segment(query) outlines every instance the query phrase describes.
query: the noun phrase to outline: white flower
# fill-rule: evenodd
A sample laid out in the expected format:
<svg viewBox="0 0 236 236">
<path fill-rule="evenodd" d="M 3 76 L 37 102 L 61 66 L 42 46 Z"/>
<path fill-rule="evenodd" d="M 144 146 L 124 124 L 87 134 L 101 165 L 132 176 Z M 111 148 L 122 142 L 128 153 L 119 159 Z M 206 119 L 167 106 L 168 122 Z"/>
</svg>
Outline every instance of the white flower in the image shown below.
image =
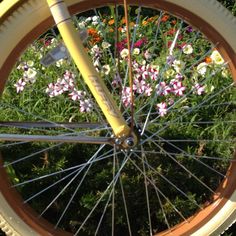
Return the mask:
<svg viewBox="0 0 236 236">
<path fill-rule="evenodd" d="M 134 55 L 138 55 L 140 53 L 140 49 L 139 48 L 135 48 L 134 47 L 133 52 Z"/>
<path fill-rule="evenodd" d="M 125 48 L 120 52 L 120 55 L 123 59 L 127 57 L 129 54 L 129 50 Z"/>
<path fill-rule="evenodd" d="M 25 63 L 21 62 L 17 67 L 18 70 L 24 70 L 25 66 L 26 66 Z"/>
<path fill-rule="evenodd" d="M 102 52 L 100 48 L 99 48 L 97 44 L 95 45 L 91 48 L 91 51 L 90 51 L 92 55 L 96 57 L 100 57 L 100 56 Z"/>
<path fill-rule="evenodd" d="M 109 48 L 111 45 L 110 43 L 103 41 L 102 44 L 102 48 L 105 49 Z"/>
<path fill-rule="evenodd" d="M 25 79 L 26 82 L 34 83 L 36 80 L 37 71 L 33 68 L 28 68 L 24 73 L 23 75 Z"/>
<path fill-rule="evenodd" d="M 183 53 L 188 55 L 193 53 L 193 47 L 189 44 L 187 44 L 183 46 Z"/>
<path fill-rule="evenodd" d="M 27 61 L 27 66 L 32 67 L 33 67 L 34 63 L 32 60 L 28 60 L 30 61 Z"/>
<path fill-rule="evenodd" d="M 146 60 L 144 60 L 140 63 L 144 66 L 147 64 Z"/>
<path fill-rule="evenodd" d="M 102 68 L 105 75 L 108 75 L 110 73 L 110 69 L 111 70 L 109 65 L 107 64 L 108 65 L 104 65 Z"/>
<path fill-rule="evenodd" d="M 93 63 L 95 67 L 101 67 L 101 64 L 98 57 Z"/>
<path fill-rule="evenodd" d="M 151 54 L 147 49 L 144 54 L 145 59 L 148 60 L 152 58 L 152 55 Z"/>
<path fill-rule="evenodd" d="M 229 76 L 229 72 L 227 68 L 223 68 L 221 73 L 224 78 L 230 77 Z"/>
<path fill-rule="evenodd" d="M 99 16 L 93 16 L 92 19 L 92 21 L 98 21 L 99 20 Z"/>
<path fill-rule="evenodd" d="M 59 68 L 62 66 L 66 63 L 66 60 L 65 59 L 61 59 L 57 61 L 56 62 L 56 66 Z"/>
<path fill-rule="evenodd" d="M 221 57 L 220 53 L 216 50 L 214 50 L 211 55 L 210 58 L 212 59 L 213 63 L 218 64 L 219 65 L 224 63 L 224 59 Z"/>
<path fill-rule="evenodd" d="M 99 24 L 99 22 L 97 21 L 93 21 L 92 24 L 93 25 L 95 26 Z"/>
<path fill-rule="evenodd" d="M 177 73 L 180 73 L 182 69 L 183 71 L 185 64 L 183 61 L 179 60 L 174 60 L 174 61 L 172 65 Z"/>
<path fill-rule="evenodd" d="M 204 62 L 200 63 L 197 67 L 197 72 L 201 75 L 205 75 L 205 72 L 206 74 L 208 64 Z"/>
<path fill-rule="evenodd" d="M 125 25 L 122 29 L 121 27 L 121 32 L 124 33 L 127 31 L 127 27 Z"/>
<path fill-rule="evenodd" d="M 78 25 L 80 29 L 82 29 L 86 27 L 86 23 L 87 22 L 83 21 L 78 24 Z"/>
<path fill-rule="evenodd" d="M 92 19 L 93 18 L 89 17 L 85 19 L 85 22 L 90 22 Z"/>
</svg>

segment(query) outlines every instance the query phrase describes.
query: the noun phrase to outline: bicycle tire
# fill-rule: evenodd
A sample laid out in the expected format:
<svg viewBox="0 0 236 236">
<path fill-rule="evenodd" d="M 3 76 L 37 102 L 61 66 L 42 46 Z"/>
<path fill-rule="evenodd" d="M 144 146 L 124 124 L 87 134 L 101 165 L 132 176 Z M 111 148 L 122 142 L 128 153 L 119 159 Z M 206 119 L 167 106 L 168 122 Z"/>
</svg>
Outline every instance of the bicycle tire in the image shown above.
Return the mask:
<svg viewBox="0 0 236 236">
<path fill-rule="evenodd" d="M 32 39 L 35 38 L 47 30 L 50 25 L 54 24 L 47 5 L 45 1 L 29 0 L 15 0 L 9 6 L 9 1 L 4 1 L 0 5 L 0 43 L 1 47 L 0 70 L 1 77 L 0 86 L 2 90 L 15 60 Z M 233 78 L 236 80 L 236 20 L 230 13 L 215 0 L 206 1 L 202 0 L 197 1 L 193 0 L 189 1 L 177 0 L 155 1 L 149 0 L 144 2 L 146 5 L 172 12 L 198 28 L 217 45 L 217 47 L 223 56 L 229 63 Z M 47 222 L 43 220 L 39 220 L 34 212 L 21 204 L 21 199 L 13 189 L 9 188 L 9 183 L 3 179 L 8 179 L 5 172 L 1 170 L 0 177 L 1 188 L 0 199 L 0 226 L 7 235 L 23 236 L 32 235 L 67 235 L 65 231 L 56 230 Z M 188 225 L 175 227 L 170 234 L 166 231 L 159 235 L 218 235 L 222 233 L 236 221 L 236 185 L 233 183 L 236 177 L 236 164 L 233 164 L 228 171 L 229 180 L 222 184 L 222 189 L 224 185 L 232 185 L 222 197 L 218 199 L 199 215 L 204 215 L 199 222 L 192 224 L 190 230 Z M 86 10 L 91 8 L 91 1 L 84 1 L 68 0 L 67 2 L 71 13 Z M 93 7 L 98 7 L 111 3 L 115 3 L 118 1 L 109 1 L 103 0 L 95 2 Z M 133 0 L 129 3 L 135 5 L 136 1 Z"/>
</svg>

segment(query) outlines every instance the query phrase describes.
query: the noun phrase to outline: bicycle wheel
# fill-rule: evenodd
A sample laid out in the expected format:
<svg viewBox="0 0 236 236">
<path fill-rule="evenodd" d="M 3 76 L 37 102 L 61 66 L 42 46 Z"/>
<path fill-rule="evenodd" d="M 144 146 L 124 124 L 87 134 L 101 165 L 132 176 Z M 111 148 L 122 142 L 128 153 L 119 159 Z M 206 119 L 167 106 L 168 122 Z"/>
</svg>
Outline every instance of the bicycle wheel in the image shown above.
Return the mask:
<svg viewBox="0 0 236 236">
<path fill-rule="evenodd" d="M 209 235 L 219 235 L 235 221 L 236 198 L 235 167 L 235 96 L 234 81 L 236 77 L 236 41 L 235 19 L 220 5 L 214 1 L 157 1 L 153 0 L 137 1 L 129 1 L 130 29 L 131 36 L 133 85 L 129 85 L 127 74 L 127 41 L 125 36 L 126 30 L 122 1 L 66 1 L 74 18 L 76 27 L 88 33 L 84 39 L 84 45 L 127 121 L 130 122 L 130 86 L 133 86 L 134 98 L 134 117 L 135 131 L 139 137 L 138 145 L 130 149 L 121 148 L 119 144 L 120 140 L 113 137 L 112 131 L 88 90 L 62 42 L 44 1 L 12 1 L 10 6 L 4 1 L 0 7 L 0 41 L 2 54 L 0 59 L 1 89 L 2 93 L 0 110 L 1 129 L 0 210 L 0 226 L 7 235 Z"/>
</svg>

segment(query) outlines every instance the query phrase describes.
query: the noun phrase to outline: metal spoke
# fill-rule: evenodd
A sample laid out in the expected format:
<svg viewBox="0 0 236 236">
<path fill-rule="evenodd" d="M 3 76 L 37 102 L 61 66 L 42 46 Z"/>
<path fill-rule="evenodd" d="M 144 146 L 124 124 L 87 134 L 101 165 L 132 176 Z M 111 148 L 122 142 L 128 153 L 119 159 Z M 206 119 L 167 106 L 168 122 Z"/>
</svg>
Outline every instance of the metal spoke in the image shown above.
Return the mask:
<svg viewBox="0 0 236 236">
<path fill-rule="evenodd" d="M 177 186 L 171 181 L 162 174 L 157 171 L 156 169 L 149 165 L 149 163 L 145 162 L 145 163 L 148 167 L 149 168 L 152 170 L 169 184 L 180 193 L 184 196 L 195 205 L 199 208 L 202 209 L 202 207 L 198 204 L 196 203 L 198 202 L 191 200 L 193 199 L 190 199 L 188 195 L 185 193 Z M 136 154 L 134 152 L 135 157 L 136 155 L 138 159 L 142 159 Z M 143 160 L 139 160 L 141 161 Z"/>
<path fill-rule="evenodd" d="M 126 200 L 124 189 L 122 179 L 120 175 L 119 177 L 122 196 L 124 206 L 125 212 L 127 223 L 128 230 L 129 232 L 129 236 L 132 236 L 131 226 L 129 217 L 127 205 Z M 117 159 L 117 165 L 119 169 L 119 159 Z"/>
<path fill-rule="evenodd" d="M 236 160 L 231 158 L 223 159 L 225 158 L 215 157 L 205 156 L 193 155 L 197 158 L 200 159 L 204 159 L 215 160 L 226 161 L 235 162 Z M 163 155 L 163 152 L 159 151 L 146 151 L 144 150 L 143 152 L 149 154 L 156 154 Z M 192 156 L 189 154 L 180 153 L 168 152 L 170 155 L 174 155 L 176 156 L 182 154 L 180 155 L 187 156 Z M 139 153 L 142 151 L 138 150 L 134 150 L 134 151 L 132 152 Z"/>
<path fill-rule="evenodd" d="M 83 176 L 78 185 L 74 191 L 64 210 L 60 217 L 55 226 L 55 228 L 57 228 L 65 214 L 71 204 L 71 203 L 73 200 L 76 194 L 78 193 L 79 189 L 81 186 L 84 180 L 87 175 L 87 174 L 90 169 L 92 165 L 93 164 L 90 164 L 87 169 Z"/>
<path fill-rule="evenodd" d="M 225 177 L 225 175 L 224 175 L 213 168 L 200 160 L 195 157 L 195 155 L 192 155 L 187 153 L 182 149 L 171 143 L 167 141 L 167 143 L 181 152 L 197 161 L 199 163 L 203 165 L 214 172 L 223 177 Z M 161 140 L 165 140 L 163 138 L 159 137 Z"/>
<path fill-rule="evenodd" d="M 150 236 L 152 236 L 152 228 L 151 215 L 150 210 L 149 195 L 147 185 L 147 180 L 146 175 L 147 177 L 146 173 L 145 162 L 147 162 L 147 160 L 144 153 L 142 152 L 143 148 L 141 145 L 141 154 L 142 164 L 144 176 L 145 193 L 146 197 L 146 201 L 148 213 L 149 228 L 149 232 Z"/>
<path fill-rule="evenodd" d="M 169 199 L 156 185 L 147 175 L 146 177 L 149 182 L 159 194 L 161 194 L 164 199 L 168 202 L 169 202 L 172 207 L 179 215 L 183 220 L 187 222 L 187 220 L 183 215 L 173 204 Z M 144 174 L 143 172 L 132 159 L 130 159 L 130 161 L 143 176 Z"/>
<path fill-rule="evenodd" d="M 75 180 L 82 171 L 84 168 L 79 169 L 81 170 L 77 170 L 77 173 L 75 175 L 63 188 L 53 199 L 45 208 L 41 213 L 40 216 L 42 216 L 52 205 L 65 191 L 72 183 L 74 180 L 75 182 Z"/>
<path fill-rule="evenodd" d="M 56 172 L 54 172 L 50 174 L 45 175 L 29 180 L 13 185 L 13 187 L 17 187 L 23 185 L 36 181 L 41 180 L 45 178 L 51 177 L 55 175 L 61 174 L 72 170 L 77 169 L 81 167 L 83 167 L 87 165 L 96 163 L 96 162 L 110 158 L 114 154 L 106 155 L 112 151 L 111 149 L 110 151 L 109 151 L 93 160 L 94 154 L 92 158 L 91 158 L 85 163 L 70 167 Z"/>
<path fill-rule="evenodd" d="M 120 173 L 129 159 L 129 156 L 128 156 L 126 157 L 125 157 L 122 164 L 115 177 L 109 184 L 106 189 L 102 194 L 101 196 L 96 203 L 90 212 L 84 220 L 80 227 L 79 228 L 74 235 L 78 235 L 78 234 L 85 224 L 90 217 L 101 201 L 109 190 L 113 185 L 115 183 L 116 183 L 119 177 Z"/>
<path fill-rule="evenodd" d="M 195 181 L 197 181 L 206 188 L 212 193 L 215 194 L 215 192 L 208 186 L 195 175 L 182 164 L 177 160 L 168 152 L 159 145 L 154 141 L 151 142 L 155 144 L 153 145 L 155 145 L 161 150 L 170 158 L 189 174 L 191 176 L 197 180 Z"/>
<path fill-rule="evenodd" d="M 4 164 L 3 167 L 5 167 L 16 164 L 17 163 L 24 161 L 27 159 L 28 159 L 37 155 L 45 152 L 49 150 L 53 149 L 62 145 L 62 143 L 61 143 L 54 145 L 50 147 L 48 147 L 39 151 L 33 153 L 23 157 L 12 162 Z"/>
<path fill-rule="evenodd" d="M 220 94 L 226 90 L 230 88 L 235 84 L 233 83 L 231 83 L 231 84 L 225 87 L 211 96 L 204 100 L 198 105 L 187 111 L 187 112 L 180 116 L 173 120 L 175 121 L 172 122 L 175 122 L 179 120 L 186 115 L 190 113 L 198 108 L 203 104 L 204 104 L 213 98 Z M 169 127 L 169 124 L 167 124 L 156 132 L 151 135 L 146 139 L 142 141 L 142 144 L 148 141 L 149 140 L 150 140 L 155 136 L 161 132 Z M 154 123 L 154 120 L 153 121 Z"/>
<path fill-rule="evenodd" d="M 191 142 L 189 143 L 197 142 L 201 143 L 202 141 L 202 143 L 213 142 L 228 143 L 231 143 L 236 141 L 232 139 L 233 140 L 217 139 L 196 139 L 198 140 L 194 139 L 164 139 L 160 141 L 161 140 L 156 140 L 152 139 L 152 141 L 159 142 L 168 142 L 166 143 L 172 142 L 184 143 L 188 142 L 186 143 Z"/>
</svg>

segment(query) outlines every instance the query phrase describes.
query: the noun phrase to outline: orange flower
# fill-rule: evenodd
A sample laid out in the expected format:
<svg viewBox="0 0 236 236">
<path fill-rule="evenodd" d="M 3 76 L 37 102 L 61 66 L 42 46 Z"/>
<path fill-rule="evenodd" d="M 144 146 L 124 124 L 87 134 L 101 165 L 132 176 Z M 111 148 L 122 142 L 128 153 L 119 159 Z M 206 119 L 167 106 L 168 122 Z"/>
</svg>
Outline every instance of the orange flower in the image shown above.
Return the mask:
<svg viewBox="0 0 236 236">
<path fill-rule="evenodd" d="M 205 59 L 205 62 L 209 64 L 210 62 L 211 64 L 212 60 L 208 55 Z"/>
<path fill-rule="evenodd" d="M 114 29 L 110 28 L 109 31 L 109 32 L 113 33 L 111 32 L 114 32 Z"/>
<path fill-rule="evenodd" d="M 151 17 L 147 19 L 148 22 L 152 22 L 156 19 L 153 17 Z"/>
<path fill-rule="evenodd" d="M 144 20 L 142 23 L 143 26 L 145 26 L 149 23 L 148 22 Z"/>
<path fill-rule="evenodd" d="M 171 22 L 174 26 L 177 22 L 176 20 L 172 20 Z"/>
<path fill-rule="evenodd" d="M 108 23 L 109 25 L 113 25 L 115 22 L 115 20 L 113 19 L 109 20 Z"/>
<path fill-rule="evenodd" d="M 89 28 L 87 31 L 89 36 L 91 37 L 90 42 L 93 44 L 95 44 L 101 41 L 102 40 L 100 36 L 101 35 L 99 35 L 97 30 L 93 28 Z"/>
<path fill-rule="evenodd" d="M 121 27 L 119 27 L 118 30 L 119 31 L 121 32 L 123 28 Z"/>
<path fill-rule="evenodd" d="M 169 18 L 171 16 L 167 15 L 165 15 L 161 18 L 161 22 L 166 22 Z"/>
<path fill-rule="evenodd" d="M 174 35 L 176 31 L 173 27 L 172 29 L 169 30 L 164 34 L 169 35 Z"/>
<path fill-rule="evenodd" d="M 124 16 L 121 21 L 122 24 L 126 24 L 126 21 Z"/>
<path fill-rule="evenodd" d="M 96 34 L 97 34 L 97 30 L 93 28 L 89 28 L 87 31 L 90 36 L 92 36 Z"/>
</svg>

